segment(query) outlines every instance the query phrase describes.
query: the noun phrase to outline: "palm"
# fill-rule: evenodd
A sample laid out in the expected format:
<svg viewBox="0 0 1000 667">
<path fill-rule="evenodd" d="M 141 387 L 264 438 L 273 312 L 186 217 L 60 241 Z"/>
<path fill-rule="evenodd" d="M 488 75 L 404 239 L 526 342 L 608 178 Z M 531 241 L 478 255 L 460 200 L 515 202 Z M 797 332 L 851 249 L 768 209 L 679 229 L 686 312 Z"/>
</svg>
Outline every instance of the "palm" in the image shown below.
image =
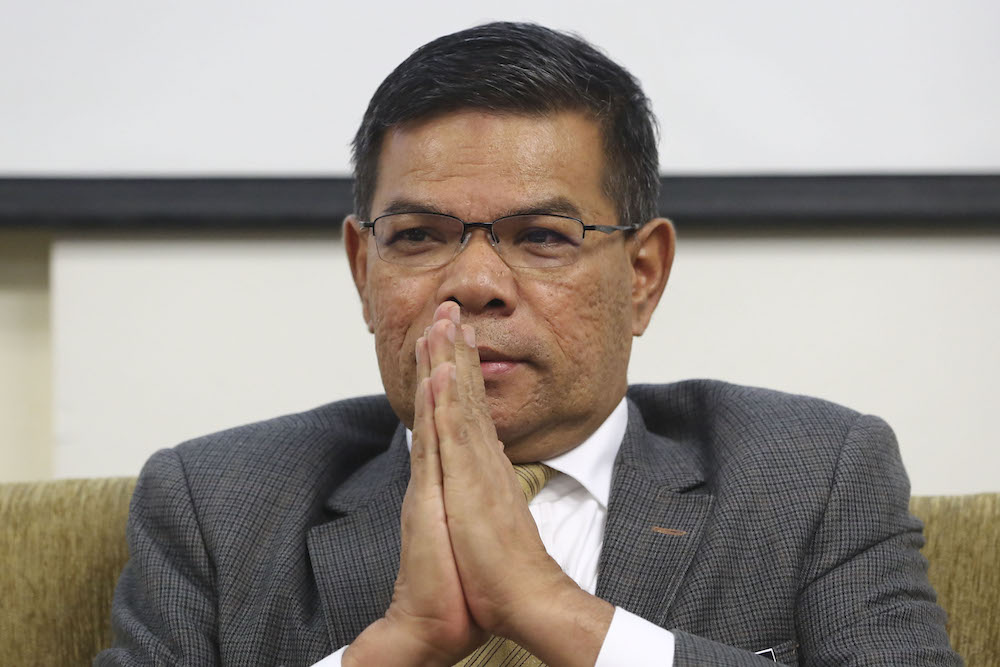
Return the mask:
<svg viewBox="0 0 1000 667">
<path fill-rule="evenodd" d="M 435 651 L 464 656 L 485 640 L 485 634 L 474 622 L 468 610 L 451 547 L 440 489 L 434 494 L 431 489 L 415 489 L 412 481 L 403 502 L 401 563 L 388 616 L 398 615 L 402 620 L 417 627 Z"/>
</svg>

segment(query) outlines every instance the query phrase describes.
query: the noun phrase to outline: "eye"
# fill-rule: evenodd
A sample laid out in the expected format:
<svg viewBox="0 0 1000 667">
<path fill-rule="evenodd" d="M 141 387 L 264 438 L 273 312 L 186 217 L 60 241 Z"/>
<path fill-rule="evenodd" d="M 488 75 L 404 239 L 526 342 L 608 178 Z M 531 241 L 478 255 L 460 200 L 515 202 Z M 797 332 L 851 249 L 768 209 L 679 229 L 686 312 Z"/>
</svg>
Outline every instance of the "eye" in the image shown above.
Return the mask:
<svg viewBox="0 0 1000 667">
<path fill-rule="evenodd" d="M 554 229 L 541 226 L 536 226 L 521 230 L 516 241 L 523 244 L 542 246 L 554 246 L 572 243 L 566 235 Z"/>
<path fill-rule="evenodd" d="M 423 227 L 413 227 L 396 231 L 392 237 L 388 240 L 388 244 L 394 244 L 398 242 L 409 243 L 421 243 L 436 240 L 434 235 L 430 229 Z"/>
<path fill-rule="evenodd" d="M 398 214 L 384 217 L 380 223 L 380 235 L 383 247 L 390 247 L 395 246 L 401 249 L 420 249 L 439 244 L 445 244 L 450 242 L 450 236 L 455 234 L 453 221 L 448 218 L 424 214 Z M 458 229 L 462 228 L 459 222 Z"/>
</svg>

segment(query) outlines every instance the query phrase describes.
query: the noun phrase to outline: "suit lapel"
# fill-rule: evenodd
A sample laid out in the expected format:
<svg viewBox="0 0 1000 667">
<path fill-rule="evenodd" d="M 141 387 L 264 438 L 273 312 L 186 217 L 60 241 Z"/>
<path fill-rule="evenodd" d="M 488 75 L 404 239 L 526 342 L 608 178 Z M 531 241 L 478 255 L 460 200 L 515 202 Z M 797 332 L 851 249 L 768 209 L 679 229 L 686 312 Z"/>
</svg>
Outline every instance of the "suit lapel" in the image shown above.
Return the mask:
<svg viewBox="0 0 1000 667">
<path fill-rule="evenodd" d="M 335 649 L 348 644 L 365 628 L 383 615 L 389 604 L 398 570 L 400 554 L 400 512 L 402 500 L 409 477 L 409 460 L 404 428 L 399 426 L 388 449 L 368 462 L 337 489 L 327 502 L 327 509 L 335 518 L 311 529 L 306 538 L 313 571 L 324 610 L 331 646 Z"/>
<path fill-rule="evenodd" d="M 704 475 L 695 453 L 676 442 L 648 431 L 639 409 L 629 401 L 629 424 L 615 464 L 596 593 L 599 597 L 658 624 L 663 624 L 670 605 L 695 553 L 712 504 L 712 496 L 703 490 Z"/>
</svg>

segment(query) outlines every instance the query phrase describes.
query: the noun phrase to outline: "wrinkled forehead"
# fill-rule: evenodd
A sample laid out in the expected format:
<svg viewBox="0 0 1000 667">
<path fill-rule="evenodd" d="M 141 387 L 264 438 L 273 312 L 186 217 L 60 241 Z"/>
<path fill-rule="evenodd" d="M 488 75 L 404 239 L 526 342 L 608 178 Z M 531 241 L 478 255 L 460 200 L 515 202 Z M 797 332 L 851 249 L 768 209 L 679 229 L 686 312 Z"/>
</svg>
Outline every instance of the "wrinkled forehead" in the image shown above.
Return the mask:
<svg viewBox="0 0 1000 667">
<path fill-rule="evenodd" d="M 588 217 L 603 216 L 614 210 L 603 189 L 604 161 L 601 127 L 586 114 L 571 111 L 542 114 L 507 114 L 463 109 L 387 129 L 380 151 L 377 178 L 371 209 L 373 218 L 401 202 L 423 202 L 435 210 L 470 220 L 490 220 L 542 201 L 564 201 Z"/>
</svg>

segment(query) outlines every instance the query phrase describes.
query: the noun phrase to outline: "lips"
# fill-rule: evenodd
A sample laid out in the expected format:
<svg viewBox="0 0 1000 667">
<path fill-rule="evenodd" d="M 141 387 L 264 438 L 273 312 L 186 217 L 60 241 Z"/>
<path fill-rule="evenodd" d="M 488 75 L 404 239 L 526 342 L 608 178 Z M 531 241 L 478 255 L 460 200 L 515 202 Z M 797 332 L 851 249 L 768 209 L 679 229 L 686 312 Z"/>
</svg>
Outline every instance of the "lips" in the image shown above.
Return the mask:
<svg viewBox="0 0 1000 667">
<path fill-rule="evenodd" d="M 508 354 L 493 349 L 488 347 L 479 347 L 480 365 L 484 380 L 488 381 L 497 379 L 515 370 L 524 362 L 520 359 Z"/>
</svg>

